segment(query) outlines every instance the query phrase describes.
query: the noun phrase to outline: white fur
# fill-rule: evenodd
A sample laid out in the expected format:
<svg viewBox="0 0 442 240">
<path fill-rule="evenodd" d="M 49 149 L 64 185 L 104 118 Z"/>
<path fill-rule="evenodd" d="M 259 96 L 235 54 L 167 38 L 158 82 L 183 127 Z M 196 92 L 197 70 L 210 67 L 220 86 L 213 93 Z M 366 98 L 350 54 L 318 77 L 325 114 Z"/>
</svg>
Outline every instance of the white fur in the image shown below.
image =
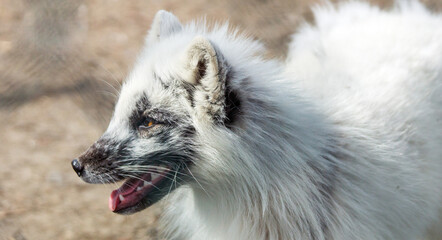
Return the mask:
<svg viewBox="0 0 442 240">
<path fill-rule="evenodd" d="M 417 239 L 423 236 L 430 225 L 436 221 L 441 203 L 442 176 L 442 16 L 428 12 L 417 2 L 410 2 L 387 12 L 360 2 L 350 2 L 337 7 L 328 6 L 315 8 L 316 26 L 306 25 L 293 37 L 286 66 L 278 62 L 263 60 L 258 54 L 263 51 L 260 44 L 230 31 L 226 25 L 210 31 L 200 24 L 181 25 L 174 16 L 166 12 L 160 12 L 146 41 L 147 45 L 132 73 L 125 84 L 108 132 L 115 135 L 125 134 L 122 125 L 127 125 L 127 117 L 134 108 L 136 97 L 145 92 L 154 103 L 172 109 L 183 117 L 190 113 L 192 125 L 196 128 L 195 142 L 198 146 L 198 158 L 191 170 L 196 182 L 180 188 L 166 197 L 166 209 L 162 222 L 167 239 L 333 239 L 339 240 L 368 239 Z M 186 72 L 189 51 L 197 43 L 212 58 L 211 43 L 235 73 L 229 84 L 241 97 L 241 118 L 233 130 L 218 126 L 200 116 L 205 113 L 197 107 L 193 109 L 185 98 L 170 94 L 152 76 L 153 71 L 173 87 L 181 79 L 190 82 L 193 75 Z"/>
</svg>

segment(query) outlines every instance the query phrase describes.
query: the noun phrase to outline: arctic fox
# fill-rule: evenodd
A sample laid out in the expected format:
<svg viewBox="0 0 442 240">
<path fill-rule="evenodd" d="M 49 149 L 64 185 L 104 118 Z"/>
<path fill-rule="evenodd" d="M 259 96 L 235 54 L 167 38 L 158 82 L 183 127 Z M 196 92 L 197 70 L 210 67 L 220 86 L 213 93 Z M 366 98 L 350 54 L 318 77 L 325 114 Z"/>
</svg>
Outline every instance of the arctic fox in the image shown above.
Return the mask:
<svg viewBox="0 0 442 240">
<path fill-rule="evenodd" d="M 350 2 L 337 7 L 329 6 L 315 8 L 316 26 L 305 25 L 293 37 L 286 64 L 261 57 L 262 45 L 228 28 L 227 24 L 208 30 L 203 23 L 193 23 L 183 26 L 175 16 L 165 11 L 158 11 L 146 40 L 145 48 L 123 86 L 109 127 L 100 139 L 71 164 L 77 173 L 87 183 L 109 183 L 125 179 L 121 187 L 110 194 L 109 207 L 115 213 L 130 214 L 143 210 L 164 197 L 165 208 L 161 226 L 167 239 L 311 239 L 315 240 L 396 239 L 420 239 L 432 225 L 437 225 L 442 199 L 442 16 L 428 11 L 417 2 L 407 2 L 388 12 L 359 2 Z"/>
</svg>

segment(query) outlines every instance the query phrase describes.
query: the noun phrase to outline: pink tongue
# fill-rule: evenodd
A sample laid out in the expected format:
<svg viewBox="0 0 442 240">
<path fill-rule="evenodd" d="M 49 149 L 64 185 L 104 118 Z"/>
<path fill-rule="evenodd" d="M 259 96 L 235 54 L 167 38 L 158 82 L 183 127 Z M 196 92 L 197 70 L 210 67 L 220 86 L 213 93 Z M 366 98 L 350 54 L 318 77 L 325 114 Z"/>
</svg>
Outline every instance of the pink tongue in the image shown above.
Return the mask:
<svg viewBox="0 0 442 240">
<path fill-rule="evenodd" d="M 118 197 L 118 190 L 113 190 L 109 198 L 108 204 L 109 208 L 111 211 L 115 211 L 117 207 L 117 201 L 119 200 Z"/>
<path fill-rule="evenodd" d="M 109 198 L 109 208 L 113 211 L 117 210 L 118 205 L 120 205 L 125 202 L 130 203 L 131 202 L 127 200 L 134 200 L 132 196 L 135 193 L 133 192 L 137 193 L 136 188 L 140 186 L 141 188 L 143 185 L 144 181 L 151 181 L 151 174 L 148 174 L 144 175 L 138 179 L 130 179 L 123 184 L 119 189 L 113 190 Z M 125 199 L 122 202 L 119 195 L 123 195 L 121 196 Z M 126 205 L 128 204 L 123 204 Z"/>
<path fill-rule="evenodd" d="M 141 200 L 147 193 L 151 191 L 155 184 L 159 182 L 169 170 L 165 170 L 164 172 L 155 174 L 151 173 L 156 176 L 152 180 L 152 175 L 149 173 L 142 176 L 138 179 L 130 179 L 123 184 L 120 188 L 113 191 L 112 192 L 109 198 L 108 204 L 109 208 L 113 212 L 124 208 L 133 206 Z M 149 182 L 145 185 L 145 181 Z M 140 190 L 136 189 L 140 186 Z"/>
</svg>

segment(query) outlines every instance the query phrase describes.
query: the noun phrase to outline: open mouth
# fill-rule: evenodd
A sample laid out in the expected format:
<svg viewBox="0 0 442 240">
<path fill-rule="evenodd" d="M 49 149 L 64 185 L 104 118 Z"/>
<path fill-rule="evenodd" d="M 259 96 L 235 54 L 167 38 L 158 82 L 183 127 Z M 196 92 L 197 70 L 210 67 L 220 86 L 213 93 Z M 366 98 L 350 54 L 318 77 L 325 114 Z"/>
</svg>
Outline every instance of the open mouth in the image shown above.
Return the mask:
<svg viewBox="0 0 442 240">
<path fill-rule="evenodd" d="M 110 210 L 116 213 L 127 214 L 136 212 L 148 207 L 158 201 L 170 191 L 173 186 L 173 178 L 167 177 L 167 174 L 172 170 L 169 168 L 163 168 L 160 170 L 153 170 L 150 172 L 135 178 L 130 178 L 125 181 L 121 187 L 113 191 L 112 192 L 109 198 L 109 206 Z"/>
</svg>

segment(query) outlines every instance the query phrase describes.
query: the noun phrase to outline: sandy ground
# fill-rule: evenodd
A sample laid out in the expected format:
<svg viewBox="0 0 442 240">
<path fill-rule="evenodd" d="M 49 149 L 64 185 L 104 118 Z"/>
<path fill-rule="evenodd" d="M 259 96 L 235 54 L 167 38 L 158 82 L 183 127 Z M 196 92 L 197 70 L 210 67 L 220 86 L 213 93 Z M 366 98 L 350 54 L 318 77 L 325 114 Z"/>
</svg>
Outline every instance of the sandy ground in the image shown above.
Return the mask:
<svg viewBox="0 0 442 240">
<path fill-rule="evenodd" d="M 318 1 L 298 0 L 294 1 L 286 0 L 276 1 L 256 0 L 236 1 L 184 0 L 176 1 L 144 0 L 120 1 L 116 0 L 60 1 L 42 0 L 0 0 L 0 240 L 47 239 L 157 239 L 156 222 L 162 207 L 154 206 L 133 216 L 121 216 L 111 213 L 107 208 L 107 199 L 114 186 L 90 185 L 83 183 L 71 169 L 70 161 L 88 147 L 104 131 L 115 100 L 114 94 L 130 68 L 143 42 L 143 38 L 156 11 L 162 9 L 172 11 L 184 22 L 205 16 L 211 22 L 229 20 L 233 26 L 239 27 L 243 32 L 262 40 L 269 49 L 267 56 L 283 58 L 289 36 L 302 21 L 312 21 L 312 15 L 308 8 Z M 426 0 L 427 6 L 436 11 L 442 10 L 442 0 Z M 375 0 L 371 2 L 384 7 L 391 7 L 391 1 Z"/>
</svg>

